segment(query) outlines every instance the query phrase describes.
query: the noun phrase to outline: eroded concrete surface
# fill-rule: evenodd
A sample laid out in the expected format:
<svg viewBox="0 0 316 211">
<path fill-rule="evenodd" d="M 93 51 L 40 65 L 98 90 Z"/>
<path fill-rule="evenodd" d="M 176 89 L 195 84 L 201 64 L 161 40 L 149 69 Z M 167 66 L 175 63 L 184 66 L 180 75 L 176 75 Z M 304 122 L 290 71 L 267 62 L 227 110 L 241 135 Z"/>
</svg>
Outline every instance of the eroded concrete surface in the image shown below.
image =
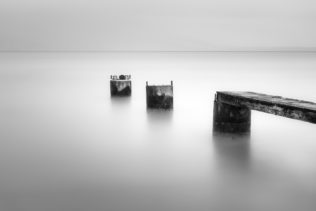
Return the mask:
<svg viewBox="0 0 316 211">
<path fill-rule="evenodd" d="M 111 96 L 130 96 L 131 94 L 131 81 L 129 80 L 111 80 L 110 82 Z"/>
<path fill-rule="evenodd" d="M 147 84 L 146 88 L 147 102 L 147 107 L 150 108 L 157 108 L 168 109 L 173 108 L 173 85 L 154 85 L 148 86 Z"/>
<path fill-rule="evenodd" d="M 268 95 L 259 93 L 251 92 L 231 92 L 221 91 L 216 93 L 216 101 L 224 103 L 235 106 L 245 106 L 250 109 L 260 111 L 277 115 L 309 122 L 316 123 L 316 103 L 294 99 L 286 98 L 279 96 Z"/>
</svg>

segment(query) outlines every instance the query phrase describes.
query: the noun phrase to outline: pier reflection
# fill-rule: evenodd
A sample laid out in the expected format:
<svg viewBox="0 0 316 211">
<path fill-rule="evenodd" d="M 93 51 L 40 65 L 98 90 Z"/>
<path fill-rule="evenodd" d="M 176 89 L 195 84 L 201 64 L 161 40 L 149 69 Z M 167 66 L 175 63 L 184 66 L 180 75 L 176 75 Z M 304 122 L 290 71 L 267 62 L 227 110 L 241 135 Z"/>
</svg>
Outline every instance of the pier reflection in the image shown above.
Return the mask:
<svg viewBox="0 0 316 211">
<path fill-rule="evenodd" d="M 124 96 L 112 96 L 110 97 L 111 107 L 114 109 L 119 109 L 126 108 L 130 107 L 131 101 L 131 97 L 127 96 L 128 97 Z"/>
<path fill-rule="evenodd" d="M 215 158 L 219 168 L 230 174 L 235 174 L 239 173 L 244 174 L 250 170 L 251 162 L 251 147 L 250 134 L 227 134 L 217 133 L 213 132 L 213 143 L 215 151 Z"/>
<path fill-rule="evenodd" d="M 167 124 L 171 122 L 173 117 L 173 110 L 171 109 L 154 109 L 148 108 L 146 109 L 147 115 L 147 119 L 149 124 Z"/>
<path fill-rule="evenodd" d="M 151 139 L 159 139 L 161 140 L 172 139 L 171 135 L 173 132 L 172 122 L 173 118 L 173 110 L 157 109 L 153 109 L 147 108 L 146 113 L 147 111 L 147 125 L 148 131 L 151 135 L 150 136 Z"/>
</svg>

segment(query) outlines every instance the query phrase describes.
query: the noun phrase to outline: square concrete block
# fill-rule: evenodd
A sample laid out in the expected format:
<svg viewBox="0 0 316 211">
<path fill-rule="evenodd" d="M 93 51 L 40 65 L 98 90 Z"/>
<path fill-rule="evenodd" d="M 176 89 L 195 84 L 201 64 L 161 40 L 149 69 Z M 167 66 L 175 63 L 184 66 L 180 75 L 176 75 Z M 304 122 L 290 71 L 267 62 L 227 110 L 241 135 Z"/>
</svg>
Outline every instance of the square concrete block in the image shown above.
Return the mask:
<svg viewBox="0 0 316 211">
<path fill-rule="evenodd" d="M 173 108 L 173 83 L 171 80 L 171 85 L 148 85 L 148 82 L 146 82 L 146 89 L 147 103 L 147 107 L 150 108 L 166 109 L 170 109 Z"/>
<path fill-rule="evenodd" d="M 111 96 L 130 96 L 131 94 L 131 76 L 129 75 L 120 75 L 119 77 L 115 76 L 111 76 L 110 85 Z"/>
</svg>

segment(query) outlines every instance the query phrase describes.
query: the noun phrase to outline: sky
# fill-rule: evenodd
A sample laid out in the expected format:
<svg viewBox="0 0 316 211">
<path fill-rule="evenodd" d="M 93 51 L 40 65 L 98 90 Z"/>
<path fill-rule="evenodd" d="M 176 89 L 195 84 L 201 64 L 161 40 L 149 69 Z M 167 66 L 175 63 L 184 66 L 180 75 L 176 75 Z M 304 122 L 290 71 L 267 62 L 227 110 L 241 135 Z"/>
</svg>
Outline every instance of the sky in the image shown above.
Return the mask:
<svg viewBox="0 0 316 211">
<path fill-rule="evenodd" d="M 316 2 L 312 0 L 189 0 L 93 0 L 0 0 L 0 51 L 192 51 L 253 50 L 316 50 Z"/>
</svg>

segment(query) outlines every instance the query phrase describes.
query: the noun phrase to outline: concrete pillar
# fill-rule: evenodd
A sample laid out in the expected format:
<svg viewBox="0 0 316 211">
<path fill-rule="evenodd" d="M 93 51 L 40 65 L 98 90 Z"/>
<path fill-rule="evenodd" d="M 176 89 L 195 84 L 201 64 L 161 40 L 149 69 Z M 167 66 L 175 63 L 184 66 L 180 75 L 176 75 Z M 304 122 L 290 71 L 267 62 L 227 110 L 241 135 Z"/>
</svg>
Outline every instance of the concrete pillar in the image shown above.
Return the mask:
<svg viewBox="0 0 316 211">
<path fill-rule="evenodd" d="M 131 76 L 129 75 L 120 75 L 119 77 L 115 76 L 111 76 L 110 85 L 111 96 L 130 96 L 131 94 L 131 79 L 130 81 Z"/>
<path fill-rule="evenodd" d="M 148 82 L 146 82 L 146 92 L 147 108 L 169 109 L 171 109 L 173 108 L 173 83 L 171 80 L 171 85 L 148 85 Z"/>
<path fill-rule="evenodd" d="M 233 106 L 228 104 L 222 103 L 216 100 L 214 101 L 213 120 L 213 131 L 215 132 L 232 133 L 246 133 L 250 132 L 251 124 L 251 111 L 249 108 L 245 107 Z"/>
</svg>

